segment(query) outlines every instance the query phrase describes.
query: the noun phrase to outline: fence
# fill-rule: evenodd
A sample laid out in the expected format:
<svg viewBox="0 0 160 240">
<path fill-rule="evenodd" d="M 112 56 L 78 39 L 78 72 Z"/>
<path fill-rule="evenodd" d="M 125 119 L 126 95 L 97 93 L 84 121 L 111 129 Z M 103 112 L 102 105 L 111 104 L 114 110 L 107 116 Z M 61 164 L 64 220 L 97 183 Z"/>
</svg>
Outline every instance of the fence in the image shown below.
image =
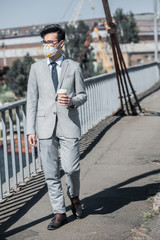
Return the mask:
<svg viewBox="0 0 160 240">
<path fill-rule="evenodd" d="M 25 183 L 26 179 L 30 178 L 34 174 L 41 170 L 41 161 L 36 155 L 35 149 L 28 146 L 25 126 L 26 118 L 26 100 L 21 100 L 11 104 L 5 105 L 0 108 L 2 127 L 2 145 L 0 148 L 0 201 L 11 194 L 20 185 Z M 115 73 L 109 73 L 86 79 L 85 80 L 86 90 L 88 99 L 86 103 L 78 109 L 81 125 L 82 135 L 86 133 L 91 128 L 103 119 L 110 115 L 119 108 L 120 104 L 117 83 Z M 154 63 L 143 65 L 136 67 L 132 67 L 128 69 L 131 80 L 136 91 L 138 93 L 142 92 L 148 89 L 158 81 L 159 81 L 159 66 L 155 61 Z"/>
</svg>

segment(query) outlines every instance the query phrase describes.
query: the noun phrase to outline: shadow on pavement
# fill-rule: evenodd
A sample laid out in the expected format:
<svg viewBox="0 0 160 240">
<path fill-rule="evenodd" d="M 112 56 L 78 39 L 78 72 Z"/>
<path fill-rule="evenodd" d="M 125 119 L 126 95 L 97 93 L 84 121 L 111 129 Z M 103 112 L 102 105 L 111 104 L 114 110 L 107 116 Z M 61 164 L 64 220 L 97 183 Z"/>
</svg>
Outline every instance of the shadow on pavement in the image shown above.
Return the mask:
<svg viewBox="0 0 160 240">
<path fill-rule="evenodd" d="M 84 217 L 93 214 L 104 214 L 111 213 L 131 202 L 144 200 L 156 193 L 159 185 L 158 183 L 145 185 L 140 187 L 128 187 L 124 188 L 124 186 L 143 178 L 152 175 L 160 173 L 160 169 L 149 172 L 145 173 L 127 180 L 112 187 L 106 189 L 84 199 L 82 199 L 82 205 L 83 203 L 85 208 L 84 213 L 85 211 Z M 53 214 L 48 215 L 27 224 L 18 227 L 12 230 L 6 231 L 22 217 L 47 193 L 47 189 L 44 178 L 43 173 L 40 173 L 37 177 L 33 178 L 21 191 L 17 193 L 12 197 L 7 202 L 0 205 L 0 209 L 1 213 L 0 218 L 1 223 L 0 226 L 0 239 L 4 240 L 8 237 L 23 231 L 40 223 L 48 219 L 52 218 Z M 97 125 L 86 134 L 84 136 L 80 141 L 80 147 L 81 159 L 83 159 L 92 149 L 100 140 L 109 128 L 122 118 L 120 116 L 116 116 L 111 119 L 102 121 L 99 125 Z M 69 222 L 74 221 L 74 217 L 70 216 L 69 218 Z M 152 193 L 150 193 L 151 188 L 152 189 L 156 190 Z M 71 206 L 67 206 L 67 210 L 69 210 Z M 64 175 L 63 171 L 61 171 L 61 175 Z"/>
<path fill-rule="evenodd" d="M 82 200 L 82 204 L 84 204 L 84 218 L 89 215 L 100 214 L 114 213 L 113 212 L 132 202 L 145 200 L 149 197 L 154 196 L 157 192 L 159 187 L 159 183 L 149 184 L 144 186 L 136 187 L 129 187 L 123 188 L 124 186 L 141 179 L 159 173 L 160 169 L 142 174 L 127 180 L 119 184 L 112 187 L 99 192 Z M 10 219 L 8 223 L 2 224 L 3 230 L 1 234 L 1 239 L 5 240 L 7 236 L 8 237 L 18 233 L 25 230 L 53 217 L 53 214 L 51 214 L 42 218 L 16 228 L 5 233 L 4 233 L 12 224 L 23 216 L 30 208 L 31 204 L 28 202 L 17 212 L 15 216 L 13 215 Z M 37 195 L 32 198 L 33 206 L 47 191 L 46 186 L 44 186 Z M 68 217 L 69 222 L 70 222 L 75 220 L 73 216 Z M 67 207 L 67 211 L 71 208 Z"/>
<path fill-rule="evenodd" d="M 131 202 L 142 201 L 146 200 L 150 197 L 155 195 L 159 190 L 160 184 L 158 183 L 154 183 L 142 186 L 134 187 L 124 187 L 124 186 L 141 179 L 147 177 L 151 175 L 158 174 L 160 171 L 160 169 L 158 169 L 135 177 L 128 180 L 112 187 L 104 190 L 86 198 L 82 200 L 83 205 L 84 203 L 84 208 L 86 209 L 84 218 L 85 217 L 93 214 L 105 214 L 112 213 L 117 210 L 130 203 Z"/>
<path fill-rule="evenodd" d="M 20 194 L 16 194 L 13 198 L 9 204 L 7 204 L 7 202 L 0 207 L 1 214 L 0 215 L 0 222 L 1 220 L 0 229 L 0 239 L 4 239 L 2 238 L 4 235 L 5 231 L 9 228 L 22 217 L 26 214 L 31 207 L 32 207 L 46 194 L 47 190 L 47 186 L 45 185 L 44 184 L 44 180 L 43 182 L 32 187 L 27 191 L 26 189 L 25 191 L 22 199 L 21 194 L 19 199 L 18 195 Z M 39 220 L 35 221 L 36 222 Z"/>
<path fill-rule="evenodd" d="M 160 116 L 160 112 L 150 111 L 152 110 L 145 110 L 144 108 L 144 116 Z"/>
</svg>

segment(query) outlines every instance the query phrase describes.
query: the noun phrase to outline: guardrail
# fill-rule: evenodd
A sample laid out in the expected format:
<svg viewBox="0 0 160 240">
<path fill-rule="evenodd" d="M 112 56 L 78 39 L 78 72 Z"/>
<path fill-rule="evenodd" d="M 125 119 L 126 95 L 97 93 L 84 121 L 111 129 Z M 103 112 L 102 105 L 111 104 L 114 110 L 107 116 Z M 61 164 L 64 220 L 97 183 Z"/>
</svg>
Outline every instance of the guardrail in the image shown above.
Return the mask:
<svg viewBox="0 0 160 240">
<path fill-rule="evenodd" d="M 37 157 L 34 147 L 30 148 L 28 144 L 25 125 L 26 121 L 26 100 L 24 99 L 4 106 L 0 108 L 0 115 L 2 123 L 2 136 L 3 134 L 2 145 L 0 148 L 0 164 L 1 168 L 0 173 L 0 202 L 4 198 L 11 195 L 21 184 L 25 184 L 26 180 L 39 171 L 42 171 L 41 162 L 38 156 L 39 149 L 37 149 Z M 91 128 L 103 119 L 110 115 L 119 108 L 120 104 L 116 77 L 114 73 L 109 73 L 86 79 L 85 78 L 86 90 L 88 98 L 86 103 L 78 109 L 81 125 L 82 135 L 86 133 Z M 143 92 L 148 89 L 158 81 L 159 81 L 159 65 L 155 61 L 154 63 L 143 65 L 136 67 L 132 67 L 128 69 L 133 86 L 137 93 Z"/>
<path fill-rule="evenodd" d="M 26 133 L 26 100 L 20 100 L 11 104 L 5 105 L 0 108 L 2 127 L 2 145 L 0 149 L 0 164 L 1 168 L 0 173 L 0 200 L 2 200 L 3 196 L 10 196 L 13 190 L 17 190 L 19 185 L 24 184 L 26 177 L 30 178 L 31 174 L 37 174 L 37 166 L 35 155 L 35 150 L 33 147 L 29 148 Z M 39 160 L 38 162 L 39 164 L 38 169 L 41 170 L 41 164 Z M 2 194 L 5 192 L 5 195 Z M 31 169 L 32 166 L 32 171 Z"/>
<path fill-rule="evenodd" d="M 119 95 L 118 90 L 116 77 L 115 72 L 113 73 L 103 74 L 95 77 L 89 78 L 85 80 L 88 99 L 86 103 L 79 108 L 81 124 L 82 134 L 86 133 L 86 132 L 96 124 L 107 116 L 111 115 L 115 111 L 120 107 Z M 159 65 L 156 61 L 152 63 L 133 67 L 128 68 L 128 71 L 135 90 L 137 94 L 145 91 L 155 84 L 160 78 Z M 131 91 L 130 87 L 129 89 L 130 93 Z"/>
</svg>

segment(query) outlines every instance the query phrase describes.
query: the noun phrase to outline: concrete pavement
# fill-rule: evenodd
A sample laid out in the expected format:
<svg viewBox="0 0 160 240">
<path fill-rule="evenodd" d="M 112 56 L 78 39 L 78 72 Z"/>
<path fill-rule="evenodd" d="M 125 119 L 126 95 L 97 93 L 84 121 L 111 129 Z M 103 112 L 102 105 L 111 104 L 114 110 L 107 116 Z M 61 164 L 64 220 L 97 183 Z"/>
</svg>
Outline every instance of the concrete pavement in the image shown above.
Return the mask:
<svg viewBox="0 0 160 240">
<path fill-rule="evenodd" d="M 157 180 L 159 178 L 160 166 L 155 162 L 159 162 L 160 156 L 160 90 L 146 98 L 141 102 L 142 108 L 146 108 L 145 113 L 138 116 L 129 116 L 113 119 L 118 122 L 108 129 L 106 120 L 103 121 L 87 134 L 84 137 L 81 141 L 81 151 L 82 155 L 81 164 L 81 199 L 84 206 L 84 218 L 80 220 L 75 220 L 70 209 L 70 202 L 66 195 L 67 214 L 69 223 L 57 230 L 53 231 L 48 231 L 47 226 L 52 216 L 52 210 L 49 201 L 46 186 L 44 186 L 44 180 L 42 172 L 20 192 L 8 200 L 8 203 L 1 204 L 1 234 L 5 228 L 5 233 L 0 239 L 15 240 L 48 240 L 52 239 L 59 240 L 65 239 L 66 240 L 125 240 L 140 239 L 151 236 L 155 240 L 159 240 L 160 233 L 159 226 L 160 221 L 157 216 L 145 223 L 144 215 L 151 209 L 152 203 L 146 200 L 156 194 L 159 188 L 159 184 Z M 65 178 L 63 175 L 62 180 L 64 190 L 66 193 Z M 143 231 L 139 228 L 144 224 Z M 135 233 L 137 229 L 139 236 Z"/>
</svg>

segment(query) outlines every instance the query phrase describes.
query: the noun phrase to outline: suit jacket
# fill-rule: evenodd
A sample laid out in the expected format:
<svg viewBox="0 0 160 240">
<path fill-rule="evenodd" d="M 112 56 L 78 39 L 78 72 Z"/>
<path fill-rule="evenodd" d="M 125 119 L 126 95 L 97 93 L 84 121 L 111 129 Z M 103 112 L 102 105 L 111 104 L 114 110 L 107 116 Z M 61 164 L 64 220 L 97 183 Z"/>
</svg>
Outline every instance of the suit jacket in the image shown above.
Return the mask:
<svg viewBox="0 0 160 240">
<path fill-rule="evenodd" d="M 27 135 L 32 134 L 36 134 L 41 139 L 51 138 L 56 124 L 56 119 L 58 119 L 60 127 L 64 137 L 69 138 L 78 138 L 80 135 L 80 125 L 77 107 L 81 105 L 87 100 L 82 73 L 80 67 L 78 63 L 72 60 L 68 59 L 64 59 L 62 63 L 61 74 L 58 85 L 58 89 L 62 88 L 67 90 L 67 95 L 74 99 L 75 108 L 67 107 L 60 105 L 57 98 L 57 94 L 55 91 L 49 68 L 47 64 L 47 60 L 46 58 L 32 64 L 29 76 L 28 84 L 27 97 Z"/>
</svg>

